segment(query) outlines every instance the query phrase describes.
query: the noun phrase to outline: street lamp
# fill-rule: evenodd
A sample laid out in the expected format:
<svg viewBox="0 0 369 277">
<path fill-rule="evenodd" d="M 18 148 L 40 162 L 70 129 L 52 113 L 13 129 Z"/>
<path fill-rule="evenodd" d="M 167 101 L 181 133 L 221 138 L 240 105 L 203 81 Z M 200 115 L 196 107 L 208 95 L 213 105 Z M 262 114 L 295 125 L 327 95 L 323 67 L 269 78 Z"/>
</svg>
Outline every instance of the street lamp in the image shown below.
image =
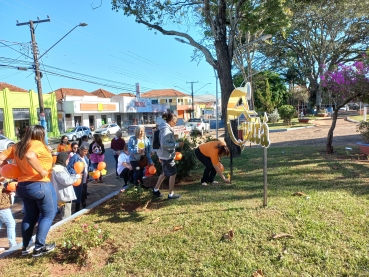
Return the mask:
<svg viewBox="0 0 369 277">
<path fill-rule="evenodd" d="M 40 20 L 34 21 L 30 20 L 29 22 L 21 23 L 17 23 L 16 26 L 29 25 L 30 27 L 31 36 L 32 42 L 34 63 L 35 77 L 37 86 L 39 103 L 39 109 L 40 123 L 45 129 L 45 143 L 48 144 L 47 131 L 47 127 L 45 118 L 43 98 L 42 88 L 41 81 L 42 76 L 39 65 L 39 60 L 50 50 L 70 33 L 78 27 L 83 27 L 88 25 L 85 23 L 81 23 L 77 25 L 72 29 L 65 35 L 54 44 L 39 57 L 38 56 L 37 41 L 36 43 L 35 32 L 34 23 L 50 22 L 49 18 L 45 20 Z"/>
</svg>

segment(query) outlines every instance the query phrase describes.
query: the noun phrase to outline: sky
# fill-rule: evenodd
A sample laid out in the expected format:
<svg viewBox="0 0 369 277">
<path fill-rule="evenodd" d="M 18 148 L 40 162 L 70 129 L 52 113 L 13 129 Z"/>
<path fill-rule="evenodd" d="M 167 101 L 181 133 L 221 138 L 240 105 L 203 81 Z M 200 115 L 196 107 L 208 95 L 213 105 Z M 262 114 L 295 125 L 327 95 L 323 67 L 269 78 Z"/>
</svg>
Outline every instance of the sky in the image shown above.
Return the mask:
<svg viewBox="0 0 369 277">
<path fill-rule="evenodd" d="M 195 95 L 215 94 L 216 84 L 213 68 L 203 59 L 199 62 L 190 60 L 194 48 L 189 45 L 176 41 L 174 36 L 166 36 L 153 30 L 149 30 L 144 25 L 136 23 L 133 17 L 127 17 L 121 12 L 112 11 L 111 0 L 103 0 L 100 7 L 101 0 L 39 0 L 35 1 L 25 0 L 0 0 L 0 66 L 0 81 L 14 85 L 27 90 L 32 89 L 37 91 L 34 72 L 31 68 L 26 71 L 17 70 L 16 67 L 29 67 L 34 63 L 30 45 L 31 38 L 29 25 L 17 26 L 17 19 L 19 23 L 46 19 L 50 16 L 50 22 L 40 23 L 36 26 L 35 34 L 40 56 L 57 42 L 57 44 L 44 55 L 40 61 L 42 69 L 49 73 L 44 74 L 42 80 L 42 89 L 44 94 L 62 88 L 73 88 L 80 89 L 90 92 L 101 88 L 116 94 L 127 92 L 135 93 L 135 84 L 139 82 L 141 93 L 154 89 L 174 89 L 190 94 L 192 84 Z M 77 27 L 59 42 L 58 41 L 80 23 L 87 23 L 87 27 Z M 73 78 L 67 78 L 59 75 L 66 75 Z"/>
</svg>

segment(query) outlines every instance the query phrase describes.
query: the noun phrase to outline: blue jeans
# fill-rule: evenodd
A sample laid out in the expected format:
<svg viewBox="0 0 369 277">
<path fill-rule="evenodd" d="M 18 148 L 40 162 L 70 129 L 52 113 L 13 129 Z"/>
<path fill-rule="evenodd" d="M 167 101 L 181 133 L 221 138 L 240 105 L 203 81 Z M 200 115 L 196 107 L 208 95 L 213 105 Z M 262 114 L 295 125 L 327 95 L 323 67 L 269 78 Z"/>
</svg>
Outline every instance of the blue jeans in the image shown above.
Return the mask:
<svg viewBox="0 0 369 277">
<path fill-rule="evenodd" d="M 34 228 L 40 216 L 40 218 L 36 234 L 35 248 L 38 249 L 45 245 L 46 237 L 51 226 L 57 211 L 57 198 L 55 190 L 51 182 L 19 182 L 17 188 L 17 194 L 22 200 L 24 204 L 26 214 L 25 215 L 22 222 L 22 231 L 23 247 L 27 247 L 32 237 Z"/>
<path fill-rule="evenodd" d="M 11 248 L 17 245 L 16 240 L 16 232 L 15 230 L 16 224 L 14 219 L 10 208 L 5 209 L 1 210 L 0 211 L 0 230 L 3 222 L 6 226 L 7 230 L 7 237 L 9 241 L 9 247 Z"/>
</svg>

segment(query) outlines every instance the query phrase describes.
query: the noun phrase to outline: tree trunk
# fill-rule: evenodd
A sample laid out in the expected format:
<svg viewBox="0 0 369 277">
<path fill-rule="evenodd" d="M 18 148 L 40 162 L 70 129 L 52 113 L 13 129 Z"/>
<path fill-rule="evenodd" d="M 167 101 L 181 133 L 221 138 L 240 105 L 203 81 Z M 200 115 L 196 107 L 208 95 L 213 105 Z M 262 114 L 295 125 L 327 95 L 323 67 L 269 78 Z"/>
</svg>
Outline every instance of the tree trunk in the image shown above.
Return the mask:
<svg viewBox="0 0 369 277">
<path fill-rule="evenodd" d="M 336 126 L 336 124 L 338 116 L 338 109 L 337 107 L 334 111 L 332 121 L 332 123 L 328 133 L 326 146 L 326 150 L 328 154 L 332 154 L 333 152 L 333 145 L 332 147 L 333 140 L 333 133 Z"/>
<path fill-rule="evenodd" d="M 241 151 L 240 147 L 234 144 L 230 138 L 228 131 L 226 119 L 228 101 L 231 94 L 234 89 L 232 75 L 231 60 L 228 54 L 228 48 L 227 44 L 225 40 L 216 40 L 214 44 L 216 49 L 217 59 L 217 63 L 216 68 L 218 75 L 220 84 L 221 92 L 221 101 L 222 119 L 225 123 L 225 141 L 228 147 L 232 153 L 234 157 L 240 156 Z M 232 129 L 234 129 L 236 123 L 234 123 Z M 236 130 L 235 136 L 237 137 L 238 133 Z"/>
</svg>

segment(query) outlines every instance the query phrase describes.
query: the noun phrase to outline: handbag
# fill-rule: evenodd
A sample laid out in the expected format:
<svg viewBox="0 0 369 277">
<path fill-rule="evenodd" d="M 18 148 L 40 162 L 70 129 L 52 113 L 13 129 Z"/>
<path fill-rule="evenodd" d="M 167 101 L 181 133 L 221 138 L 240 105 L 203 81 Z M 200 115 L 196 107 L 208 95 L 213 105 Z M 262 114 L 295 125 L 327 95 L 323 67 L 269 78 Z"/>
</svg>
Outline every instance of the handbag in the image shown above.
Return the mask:
<svg viewBox="0 0 369 277">
<path fill-rule="evenodd" d="M 0 198 L 0 210 L 6 209 L 11 207 L 11 205 L 12 205 L 10 192 L 8 191 L 4 188 L 1 189 L 2 186 L 0 186 L 0 193 L 1 191 Z"/>
<path fill-rule="evenodd" d="M 142 155 L 144 156 L 141 156 L 140 161 L 139 160 L 138 164 L 141 169 L 145 168 L 148 164 L 148 161 L 146 155 Z"/>
</svg>

